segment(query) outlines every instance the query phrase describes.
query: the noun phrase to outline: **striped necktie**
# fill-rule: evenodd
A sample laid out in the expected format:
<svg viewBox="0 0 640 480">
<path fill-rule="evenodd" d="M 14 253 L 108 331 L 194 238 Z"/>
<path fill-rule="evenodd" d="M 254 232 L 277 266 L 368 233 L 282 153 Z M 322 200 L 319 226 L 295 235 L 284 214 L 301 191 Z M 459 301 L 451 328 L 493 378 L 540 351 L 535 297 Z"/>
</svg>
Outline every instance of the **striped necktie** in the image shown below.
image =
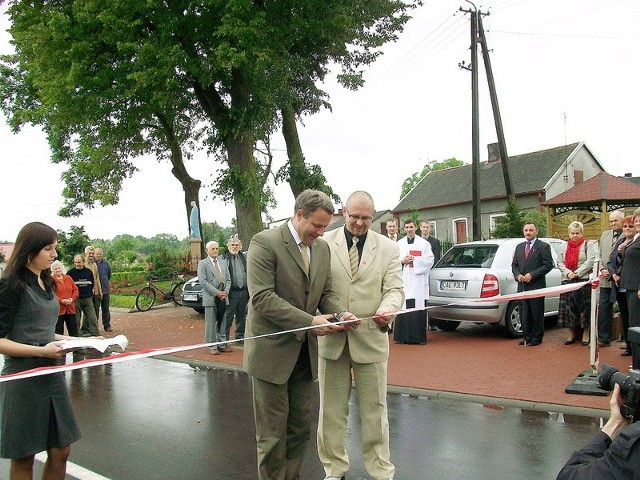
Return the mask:
<svg viewBox="0 0 640 480">
<path fill-rule="evenodd" d="M 357 246 L 359 239 L 357 236 L 353 236 L 352 245 L 349 251 L 349 257 L 352 276 L 355 276 L 358 270 L 359 260 L 359 256 Z"/>
</svg>

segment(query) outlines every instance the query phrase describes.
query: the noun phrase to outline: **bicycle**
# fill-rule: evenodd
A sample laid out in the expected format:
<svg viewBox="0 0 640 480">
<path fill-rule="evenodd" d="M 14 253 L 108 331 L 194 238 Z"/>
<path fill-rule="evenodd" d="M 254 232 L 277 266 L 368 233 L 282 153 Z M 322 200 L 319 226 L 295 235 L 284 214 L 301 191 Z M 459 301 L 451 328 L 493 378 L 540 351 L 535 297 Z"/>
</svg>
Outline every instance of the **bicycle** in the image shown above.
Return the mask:
<svg viewBox="0 0 640 480">
<path fill-rule="evenodd" d="M 173 301 L 176 306 L 182 306 L 182 293 L 184 284 L 183 275 L 180 275 L 176 272 L 171 272 L 171 283 L 167 293 L 154 283 L 162 279 L 149 275 L 147 286 L 143 287 L 137 294 L 135 302 L 136 308 L 140 311 L 147 311 L 155 304 L 157 292 L 161 295 L 163 300 L 168 301 Z"/>
</svg>

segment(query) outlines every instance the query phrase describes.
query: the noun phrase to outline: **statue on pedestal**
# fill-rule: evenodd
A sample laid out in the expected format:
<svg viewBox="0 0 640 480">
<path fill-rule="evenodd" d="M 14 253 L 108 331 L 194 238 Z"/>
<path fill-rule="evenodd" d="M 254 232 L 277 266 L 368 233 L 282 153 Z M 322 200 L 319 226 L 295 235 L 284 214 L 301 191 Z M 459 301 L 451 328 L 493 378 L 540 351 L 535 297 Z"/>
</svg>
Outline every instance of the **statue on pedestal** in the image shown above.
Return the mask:
<svg viewBox="0 0 640 480">
<path fill-rule="evenodd" d="M 191 201 L 191 207 L 192 207 L 189 220 L 190 232 L 192 238 L 201 238 L 200 228 L 199 223 L 199 213 L 198 208 L 195 201 Z"/>
</svg>

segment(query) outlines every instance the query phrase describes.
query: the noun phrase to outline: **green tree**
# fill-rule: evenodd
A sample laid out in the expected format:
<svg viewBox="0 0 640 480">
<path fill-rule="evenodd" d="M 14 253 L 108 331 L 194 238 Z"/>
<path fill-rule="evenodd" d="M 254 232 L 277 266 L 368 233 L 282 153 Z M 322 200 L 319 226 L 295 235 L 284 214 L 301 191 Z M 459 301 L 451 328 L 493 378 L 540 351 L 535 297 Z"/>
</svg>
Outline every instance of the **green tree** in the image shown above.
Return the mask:
<svg viewBox="0 0 640 480">
<path fill-rule="evenodd" d="M 56 248 L 58 253 L 58 259 L 67 266 L 73 266 L 73 257 L 78 254 L 84 255 L 84 251 L 85 247 L 91 244 L 91 240 L 85 231 L 84 226 L 71 226 L 69 232 L 58 230 L 58 244 Z"/>
<path fill-rule="evenodd" d="M 492 233 L 492 238 L 518 238 L 522 236 L 524 224 L 528 221 L 534 221 L 538 227 L 538 236 L 542 237 L 546 236 L 546 219 L 543 213 L 532 210 L 521 211 L 518 206 L 514 197 L 509 197 L 507 201 L 507 206 L 505 210 L 505 216 L 496 218 L 496 226 Z"/>
<path fill-rule="evenodd" d="M 432 171 L 435 171 L 458 166 L 465 164 L 461 161 L 453 157 L 439 162 L 437 161 L 431 161 L 425 165 L 421 172 L 416 172 L 404 180 L 401 190 L 400 199 L 404 198 L 426 175 Z"/>
<path fill-rule="evenodd" d="M 256 142 L 276 129 L 278 111 L 282 106 L 320 103 L 326 95 L 313 83 L 327 74 L 330 62 L 337 61 L 342 68 L 341 80 L 356 86 L 361 79 L 360 67 L 377 54 L 374 50 L 394 38 L 408 18 L 404 12 L 410 7 L 399 0 L 282 0 L 273 2 L 243 0 L 157 1 L 113 0 L 109 2 L 17 0 L 9 8 L 12 24 L 10 30 L 17 53 L 2 60 L 2 106 L 15 129 L 28 122 L 44 126 L 56 162 L 67 162 L 65 197 L 73 199 L 64 214 L 76 214 L 78 205 L 115 202 L 124 178 L 136 171 L 129 158 L 146 153 L 169 157 L 173 170 L 184 169 L 183 149 L 206 149 L 226 165 L 215 192 L 227 201 L 234 200 L 240 237 L 247 239 L 262 228 L 260 213 L 265 203 L 264 177 L 252 153 Z M 200 183 L 184 176 L 185 204 L 194 199 L 186 188 Z M 104 180 L 92 194 L 96 177 Z"/>
</svg>

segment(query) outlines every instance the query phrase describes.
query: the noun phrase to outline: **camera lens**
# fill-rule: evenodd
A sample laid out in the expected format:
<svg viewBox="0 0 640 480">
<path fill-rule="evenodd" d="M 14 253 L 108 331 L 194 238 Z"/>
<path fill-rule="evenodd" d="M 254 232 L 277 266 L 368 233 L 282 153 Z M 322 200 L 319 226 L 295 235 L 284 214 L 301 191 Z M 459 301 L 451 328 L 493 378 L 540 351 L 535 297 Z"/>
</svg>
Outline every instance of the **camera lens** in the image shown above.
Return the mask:
<svg viewBox="0 0 640 480">
<path fill-rule="evenodd" d="M 599 384 L 601 388 L 610 391 L 614 389 L 615 384 L 620 385 L 620 391 L 623 396 L 628 396 L 633 384 L 637 384 L 639 380 L 638 375 L 632 376 L 620 373 L 618 369 L 606 364 L 603 364 L 602 369 L 603 370 L 599 377 Z"/>
</svg>

